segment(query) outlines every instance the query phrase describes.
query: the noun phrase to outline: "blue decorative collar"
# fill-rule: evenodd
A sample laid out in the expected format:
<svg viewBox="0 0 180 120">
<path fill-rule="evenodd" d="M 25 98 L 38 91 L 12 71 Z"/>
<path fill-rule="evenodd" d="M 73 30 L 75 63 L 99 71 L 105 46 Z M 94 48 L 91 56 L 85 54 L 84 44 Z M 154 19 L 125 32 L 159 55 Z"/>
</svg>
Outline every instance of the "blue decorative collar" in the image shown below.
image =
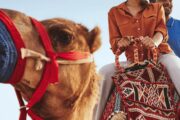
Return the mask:
<svg viewBox="0 0 180 120">
<path fill-rule="evenodd" d="M 2 21 L 0 21 L 0 82 L 3 83 L 7 82 L 7 81 L 11 75 L 14 70 L 17 60 L 17 51 L 12 39 L 12 38 L 9 32 L 6 28 L 6 27 Z"/>
</svg>

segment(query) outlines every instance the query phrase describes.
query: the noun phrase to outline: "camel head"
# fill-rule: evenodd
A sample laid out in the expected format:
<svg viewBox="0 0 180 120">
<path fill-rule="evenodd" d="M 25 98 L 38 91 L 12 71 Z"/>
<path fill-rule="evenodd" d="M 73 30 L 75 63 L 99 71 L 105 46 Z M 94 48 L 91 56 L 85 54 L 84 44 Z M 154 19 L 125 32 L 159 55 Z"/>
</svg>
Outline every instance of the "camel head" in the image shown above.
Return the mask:
<svg viewBox="0 0 180 120">
<path fill-rule="evenodd" d="M 58 64 L 58 82 L 49 84 L 43 97 L 32 107 L 32 111 L 36 113 L 39 116 L 46 120 L 88 120 L 92 119 L 93 109 L 96 103 L 98 95 L 98 85 L 99 79 L 95 69 L 95 62 L 87 62 L 89 63 L 72 64 Z M 60 18 L 54 18 L 41 21 L 42 24 L 45 28 L 49 36 L 52 47 L 54 52 L 59 53 L 72 51 L 83 52 L 87 52 L 92 55 L 100 46 L 100 29 L 97 27 L 89 31 L 85 26 L 79 24 L 72 21 Z M 40 39 L 39 34 L 29 17 L 22 13 L 16 11 L 8 10 L 2 10 L 6 15 L 10 17 L 21 37 L 26 49 L 28 49 L 41 54 L 48 57 Z M 41 81 L 47 61 L 41 61 L 42 65 L 42 68 L 38 70 L 35 69 L 38 60 L 32 57 L 28 57 L 24 59 L 26 59 L 25 68 L 21 79 L 15 84 L 12 85 L 18 90 L 26 101 L 29 101 L 37 87 L 41 84 Z M 3 55 L 3 50 L 1 50 L 0 55 Z M 62 58 L 57 58 L 58 60 L 62 60 Z M 4 78 L 0 76 L 0 83 L 2 78 Z M 53 69 L 49 70 L 53 72 Z"/>
</svg>

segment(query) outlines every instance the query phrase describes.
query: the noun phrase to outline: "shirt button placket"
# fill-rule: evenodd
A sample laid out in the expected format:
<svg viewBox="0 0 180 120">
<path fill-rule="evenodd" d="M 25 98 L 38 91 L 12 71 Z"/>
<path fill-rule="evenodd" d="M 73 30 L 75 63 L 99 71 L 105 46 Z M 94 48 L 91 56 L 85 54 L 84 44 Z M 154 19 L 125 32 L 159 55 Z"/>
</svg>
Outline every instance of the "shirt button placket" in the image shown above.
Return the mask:
<svg viewBox="0 0 180 120">
<path fill-rule="evenodd" d="M 135 23 L 137 26 L 137 34 L 139 35 L 141 32 L 140 23 L 139 25 L 139 20 L 137 19 L 135 19 Z"/>
<path fill-rule="evenodd" d="M 139 25 L 138 22 L 139 24 L 139 20 L 137 18 L 135 21 L 137 25 L 138 23 L 138 27 Z M 140 27 L 139 27 L 137 29 L 139 32 L 141 30 Z"/>
</svg>

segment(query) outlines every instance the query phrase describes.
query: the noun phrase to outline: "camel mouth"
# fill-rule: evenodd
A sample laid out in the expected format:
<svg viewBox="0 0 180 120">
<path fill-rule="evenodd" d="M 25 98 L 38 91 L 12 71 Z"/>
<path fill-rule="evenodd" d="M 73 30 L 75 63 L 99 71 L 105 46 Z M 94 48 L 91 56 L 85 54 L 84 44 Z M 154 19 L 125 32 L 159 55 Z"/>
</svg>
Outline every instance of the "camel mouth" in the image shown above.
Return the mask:
<svg viewBox="0 0 180 120">
<path fill-rule="evenodd" d="M 13 72 L 16 65 L 17 60 L 18 56 L 16 48 L 14 44 L 11 36 L 9 32 L 6 27 L 2 21 L 0 21 L 0 82 L 2 83 L 6 83 L 10 77 Z"/>
</svg>

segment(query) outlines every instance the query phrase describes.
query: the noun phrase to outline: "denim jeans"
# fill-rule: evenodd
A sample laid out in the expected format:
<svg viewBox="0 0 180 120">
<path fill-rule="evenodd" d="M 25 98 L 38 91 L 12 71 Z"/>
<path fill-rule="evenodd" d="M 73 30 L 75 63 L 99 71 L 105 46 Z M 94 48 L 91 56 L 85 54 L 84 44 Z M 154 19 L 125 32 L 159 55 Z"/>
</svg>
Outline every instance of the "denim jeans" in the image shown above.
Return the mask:
<svg viewBox="0 0 180 120">
<path fill-rule="evenodd" d="M 17 51 L 10 34 L 6 28 L 6 27 L 3 22 L 0 21 L 0 82 L 2 83 L 7 82 L 13 71 L 15 67 L 17 61 L 17 57 L 18 57 Z"/>
</svg>

